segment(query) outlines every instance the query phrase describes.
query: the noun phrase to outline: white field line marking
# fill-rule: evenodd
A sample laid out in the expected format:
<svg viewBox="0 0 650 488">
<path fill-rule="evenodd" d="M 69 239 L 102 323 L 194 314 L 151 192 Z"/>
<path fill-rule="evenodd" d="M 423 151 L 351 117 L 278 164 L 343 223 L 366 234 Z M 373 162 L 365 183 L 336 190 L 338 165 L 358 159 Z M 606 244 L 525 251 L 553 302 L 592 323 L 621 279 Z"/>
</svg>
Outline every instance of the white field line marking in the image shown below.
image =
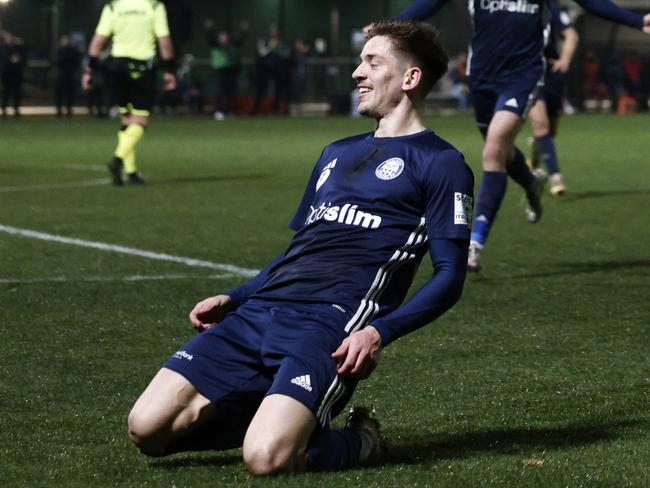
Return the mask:
<svg viewBox="0 0 650 488">
<path fill-rule="evenodd" d="M 92 187 L 93 186 L 107 185 L 111 182 L 111 178 L 100 178 L 102 179 L 85 180 L 87 181 L 52 184 L 25 185 L 23 186 L 10 186 L 0 187 L 0 193 L 4 193 L 26 191 L 34 191 L 67 188 Z"/>
<path fill-rule="evenodd" d="M 93 164 L 74 164 L 74 163 L 52 166 L 45 165 L 33 163 L 14 163 L 16 167 L 22 168 L 35 169 L 49 171 L 54 171 L 62 169 L 97 172 L 107 172 L 107 166 L 103 165 Z"/>
<path fill-rule="evenodd" d="M 83 247 L 131 255 L 157 260 L 178 263 L 193 267 L 199 267 L 213 269 L 227 272 L 244 277 L 253 277 L 260 271 L 227 264 L 215 263 L 209 261 L 177 256 L 138 249 L 125 246 L 109 244 L 100 242 L 90 241 L 44 233 L 32 230 L 17 228 L 0 224 L 0 231 L 8 234 Z"/>
<path fill-rule="evenodd" d="M 98 165 L 93 165 L 73 164 L 67 164 L 62 166 L 63 168 L 68 169 L 83 171 L 103 172 L 108 170 L 106 166 Z"/>
<path fill-rule="evenodd" d="M 96 282 L 128 282 L 151 281 L 182 280 L 216 280 L 230 278 L 237 276 L 231 273 L 218 274 L 205 276 L 189 275 L 132 275 L 120 277 L 93 276 L 89 277 L 74 277 L 58 276 L 38 278 L 0 278 L 0 284 L 25 284 L 48 283 L 59 283 Z"/>
</svg>

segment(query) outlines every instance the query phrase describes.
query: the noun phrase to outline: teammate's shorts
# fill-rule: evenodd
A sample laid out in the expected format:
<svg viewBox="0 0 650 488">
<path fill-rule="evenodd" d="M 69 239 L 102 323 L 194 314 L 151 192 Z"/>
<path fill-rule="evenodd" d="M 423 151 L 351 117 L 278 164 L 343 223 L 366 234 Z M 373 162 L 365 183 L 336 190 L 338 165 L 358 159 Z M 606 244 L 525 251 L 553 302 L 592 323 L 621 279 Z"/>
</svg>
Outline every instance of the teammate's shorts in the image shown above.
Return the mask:
<svg viewBox="0 0 650 488">
<path fill-rule="evenodd" d="M 547 72 L 546 78 L 544 87 L 542 91 L 542 97 L 546 103 L 548 118 L 554 118 L 559 117 L 563 111 L 563 102 L 565 86 L 565 76 L 560 73 Z"/>
<path fill-rule="evenodd" d="M 144 61 L 127 58 L 112 58 L 111 65 L 113 88 L 115 100 L 119 107 L 120 113 L 124 114 L 129 113 L 142 116 L 149 116 L 155 97 L 155 74 L 152 60 Z"/>
<path fill-rule="evenodd" d="M 310 409 L 324 428 L 344 408 L 356 386 L 355 382 L 343 382 L 337 376 L 335 362 L 331 356 L 348 334 L 343 329 L 352 316 L 343 307 L 326 304 L 312 304 L 252 299 L 245 303 L 218 324 L 196 336 L 170 358 L 164 366 L 182 375 L 219 409 L 221 402 L 232 403 L 234 397 L 242 400 L 241 408 L 251 417 L 265 395 L 280 394 L 292 397 Z"/>
<path fill-rule="evenodd" d="M 488 126 L 494 114 L 498 111 L 504 110 L 512 112 L 524 119 L 534 104 L 544 83 L 544 77 L 534 72 L 532 74 L 517 76 L 512 76 L 489 83 L 473 83 L 470 76 L 471 97 L 477 124 L 482 133 L 485 134 Z"/>
</svg>

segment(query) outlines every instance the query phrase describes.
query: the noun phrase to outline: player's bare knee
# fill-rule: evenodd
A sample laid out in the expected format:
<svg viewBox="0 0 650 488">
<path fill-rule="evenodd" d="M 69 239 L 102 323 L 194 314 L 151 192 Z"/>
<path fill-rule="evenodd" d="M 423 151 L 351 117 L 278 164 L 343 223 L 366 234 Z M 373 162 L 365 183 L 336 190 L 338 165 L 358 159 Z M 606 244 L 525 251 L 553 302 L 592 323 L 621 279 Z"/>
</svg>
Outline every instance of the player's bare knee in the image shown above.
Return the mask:
<svg viewBox="0 0 650 488">
<path fill-rule="evenodd" d="M 550 129 L 547 119 L 541 120 L 537 119 L 535 120 L 531 119 L 531 126 L 534 137 L 543 137 L 549 135 Z"/>
<path fill-rule="evenodd" d="M 259 476 L 265 476 L 282 473 L 286 473 L 295 471 L 295 455 L 291 449 L 283 448 L 278 443 L 273 442 L 269 443 L 261 443 L 254 446 L 245 445 L 243 451 L 243 456 L 244 462 L 248 470 L 253 474 Z"/>
<path fill-rule="evenodd" d="M 484 145 L 483 156 L 483 169 L 489 171 L 505 171 L 508 148 L 501 144 L 489 141 Z"/>
<path fill-rule="evenodd" d="M 129 438 L 140 451 L 144 454 L 152 456 L 159 456 L 164 454 L 165 447 L 161 442 L 159 434 L 154 427 L 154 423 L 148 415 L 140 409 L 134 407 L 130 413 L 127 422 Z"/>
</svg>

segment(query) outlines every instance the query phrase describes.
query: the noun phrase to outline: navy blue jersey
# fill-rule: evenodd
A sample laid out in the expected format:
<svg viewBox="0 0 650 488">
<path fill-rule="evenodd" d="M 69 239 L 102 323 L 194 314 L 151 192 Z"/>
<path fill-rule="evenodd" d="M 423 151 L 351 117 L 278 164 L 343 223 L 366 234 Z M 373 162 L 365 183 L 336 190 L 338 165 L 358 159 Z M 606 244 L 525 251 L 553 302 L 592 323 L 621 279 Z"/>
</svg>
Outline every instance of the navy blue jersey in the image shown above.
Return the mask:
<svg viewBox="0 0 650 488">
<path fill-rule="evenodd" d="M 364 134 L 335 142 L 325 148 L 314 169 L 301 202 L 290 224 L 296 232 L 286 253 L 270 267 L 262 285 L 253 296 L 274 299 L 342 304 L 349 310 L 363 310 L 364 320 L 390 312 L 403 301 L 420 260 L 429 248 L 427 241 L 433 239 L 452 239 L 469 240 L 473 199 L 473 175 L 460 153 L 429 129 L 413 135 L 378 139 L 372 134 Z"/>
<path fill-rule="evenodd" d="M 473 32 L 468 63 L 468 74 L 473 85 L 485 87 L 507 77 L 516 78 L 523 73 L 537 72 L 541 75 L 544 66 L 543 49 L 548 38 L 550 17 L 547 0 L 468 0 L 468 6 L 473 25 Z M 575 0 L 590 13 L 639 29 L 643 28 L 643 16 L 624 10 L 607 0 Z M 398 19 L 425 19 L 433 14 L 450 0 L 418 0 L 398 15 Z"/>
<path fill-rule="evenodd" d="M 549 0 L 549 7 L 551 15 L 549 40 L 544 51 L 544 54 L 547 59 L 559 59 L 560 55 L 558 47 L 558 39 L 562 36 L 562 32 L 566 29 L 573 26 L 572 22 L 568 14 L 560 8 L 560 6 L 553 0 Z"/>
</svg>

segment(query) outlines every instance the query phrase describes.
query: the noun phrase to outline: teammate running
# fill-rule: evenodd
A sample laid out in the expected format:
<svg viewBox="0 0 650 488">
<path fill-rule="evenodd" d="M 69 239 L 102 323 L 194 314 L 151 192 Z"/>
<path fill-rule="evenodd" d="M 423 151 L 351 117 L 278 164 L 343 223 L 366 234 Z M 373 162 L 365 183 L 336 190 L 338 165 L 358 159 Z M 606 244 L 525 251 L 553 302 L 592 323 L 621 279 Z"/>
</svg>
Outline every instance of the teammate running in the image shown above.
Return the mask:
<svg viewBox="0 0 650 488">
<path fill-rule="evenodd" d="M 359 90 L 359 112 L 378 121 L 375 131 L 334 142 L 323 150 L 290 226 L 295 232 L 288 248 L 252 280 L 239 287 L 199 302 L 189 315 L 194 328 L 203 331 L 170 358 L 137 401 L 129 417 L 129 436 L 146 455 L 163 455 L 179 451 L 243 447 L 243 458 L 250 472 L 260 475 L 314 469 L 340 469 L 376 459 L 382 448 L 378 424 L 364 409 L 354 409 L 344 429 L 330 430 L 330 421 L 345 407 L 358 381 L 369 376 L 377 365 L 381 350 L 393 341 L 439 317 L 460 298 L 465 277 L 472 209 L 473 175 L 459 152 L 422 124 L 421 111 L 425 95 L 447 69 L 448 58 L 431 26 L 409 21 L 394 21 L 375 24 L 361 54 L 361 62 L 352 75 Z M 401 306 L 421 257 L 429 251 L 435 272 L 430 280 Z"/>
<path fill-rule="evenodd" d="M 119 106 L 122 126 L 118 132 L 118 142 L 113 159 L 107 164 L 115 185 L 120 186 L 124 183 L 123 172 L 125 170 L 128 184 L 141 184 L 145 182 L 137 171 L 135 147 L 143 136 L 149 121 L 150 113 L 155 95 L 155 81 L 154 58 L 156 54 L 156 40 L 160 51 L 161 65 L 164 70 L 164 90 L 173 90 L 177 84 L 174 74 L 174 54 L 168 27 L 166 11 L 164 5 L 156 0 L 113 0 L 104 6 L 97 28 L 88 50 L 88 65 L 82 79 L 83 90 L 90 90 L 93 75 L 99 64 L 99 55 L 106 44 L 112 37 L 112 44 L 110 65 L 113 72 L 113 81 L 116 100 Z"/>
<path fill-rule="evenodd" d="M 549 41 L 544 52 L 547 63 L 544 86 L 538 99 L 529 114 L 533 136 L 529 139 L 530 149 L 529 166 L 534 169 L 540 166 L 540 162 L 544 161 L 549 175 L 550 193 L 554 196 L 560 196 L 565 193 L 566 187 L 560 169 L 554 140 L 556 136 L 560 117 L 562 113 L 565 90 L 565 75 L 568 71 L 577 47 L 579 38 L 568 14 L 562 10 L 554 0 L 549 0 L 549 6 L 551 17 Z M 559 34 L 564 38 L 561 50 L 557 47 Z"/>
<path fill-rule="evenodd" d="M 482 158 L 483 176 L 479 189 L 468 260 L 468 270 L 477 271 L 481 268 L 481 254 L 505 194 L 508 174 L 525 190 L 527 201 L 526 215 L 529 222 L 534 223 L 541 219 L 542 209 L 541 197 L 547 174 L 541 169 L 531 171 L 526 165 L 524 155 L 513 143 L 542 86 L 545 67 L 543 52 L 548 30 L 548 5 L 546 0 L 470 0 L 467 5 L 474 25 L 468 64 L 468 73 L 473 104 L 478 127 L 485 139 Z M 643 16 L 620 8 L 608 0 L 575 0 L 584 8 L 594 14 L 650 33 L 650 14 Z M 423 19 L 435 14 L 448 0 L 418 0 L 398 15 L 399 19 Z"/>
</svg>

